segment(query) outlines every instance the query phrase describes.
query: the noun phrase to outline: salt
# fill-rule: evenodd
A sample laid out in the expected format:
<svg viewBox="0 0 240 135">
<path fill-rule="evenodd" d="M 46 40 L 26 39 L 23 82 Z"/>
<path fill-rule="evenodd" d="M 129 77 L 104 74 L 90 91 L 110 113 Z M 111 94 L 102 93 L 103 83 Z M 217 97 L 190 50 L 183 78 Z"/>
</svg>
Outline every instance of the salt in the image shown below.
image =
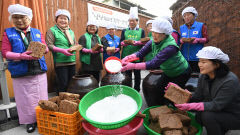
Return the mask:
<svg viewBox="0 0 240 135">
<path fill-rule="evenodd" d="M 117 60 L 109 60 L 107 61 L 106 61 L 105 65 L 106 69 L 110 72 L 115 73 L 119 72 L 121 70 L 122 66 L 121 62 Z"/>
<path fill-rule="evenodd" d="M 121 94 L 117 96 L 112 96 L 106 97 L 103 99 L 93 104 L 88 108 L 86 112 L 86 116 L 90 119 L 95 121 L 98 122 L 106 123 L 115 122 L 122 120 L 129 117 L 136 112 L 138 107 L 136 101 L 132 98 L 129 96 L 122 94 Z"/>
</svg>

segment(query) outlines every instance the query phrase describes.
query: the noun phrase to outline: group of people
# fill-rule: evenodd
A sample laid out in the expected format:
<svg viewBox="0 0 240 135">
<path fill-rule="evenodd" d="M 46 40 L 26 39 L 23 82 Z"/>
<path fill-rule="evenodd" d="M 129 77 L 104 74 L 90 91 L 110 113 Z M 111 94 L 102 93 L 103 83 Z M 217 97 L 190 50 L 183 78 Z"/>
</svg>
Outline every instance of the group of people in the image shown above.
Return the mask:
<svg viewBox="0 0 240 135">
<path fill-rule="evenodd" d="M 140 70 L 162 70 L 163 72 L 159 82 L 159 94 L 152 98 L 158 100 L 160 106 L 166 102 L 163 97 L 165 87 L 171 82 L 175 83 L 183 88 L 190 77 L 192 71 L 201 73 L 199 80 L 197 89 L 191 98 L 190 103 L 180 104 L 174 105 L 181 110 L 193 110 L 197 111 L 196 118 L 199 123 L 205 126 L 209 135 L 224 135 L 226 131 L 239 128 L 240 120 L 240 85 L 237 76 L 231 72 L 226 64 L 229 60 L 228 55 L 224 53 L 218 48 L 210 46 L 205 48 L 203 44 L 208 42 L 206 24 L 195 21 L 198 14 L 195 8 L 189 6 L 183 10 L 182 14 L 185 24 L 181 26 L 179 33 L 172 28 L 173 20 L 168 17 L 164 17 L 154 20 L 149 20 L 146 24 L 148 36 L 151 40 L 147 42 L 141 42 L 140 39 L 145 37 L 145 32 L 138 24 L 138 19 L 137 8 L 131 8 L 129 18 L 129 27 L 123 30 L 120 37 L 115 35 L 116 26 L 110 23 L 107 27 L 108 34 L 101 38 L 99 37 L 97 24 L 93 21 L 87 21 L 86 33 L 80 37 L 77 42 L 73 31 L 69 26 L 71 19 L 71 15 L 67 10 L 61 9 L 57 10 L 55 16 L 56 25 L 52 27 L 47 31 L 45 40 L 39 30 L 30 27 L 31 21 L 33 16 L 30 8 L 18 4 L 9 6 L 8 10 L 10 14 L 9 19 L 15 27 L 5 29 L 2 41 L 2 54 L 8 61 L 8 70 L 10 71 L 13 82 L 13 86 L 20 124 L 26 124 L 28 133 L 34 132 L 36 125 L 36 119 L 35 108 L 40 100 L 48 100 L 46 68 L 47 67 L 44 56 L 39 59 L 31 56 L 32 51 L 26 51 L 31 41 L 37 41 L 46 45 L 46 54 L 50 50 L 53 56 L 55 70 L 59 83 L 59 88 L 57 92 L 63 92 L 67 90 L 68 84 L 73 75 L 77 72 L 81 74 L 92 74 L 99 82 L 100 72 L 103 69 L 101 53 L 103 53 L 103 62 L 110 56 L 115 56 L 122 59 L 123 68 L 120 70 L 132 78 L 132 71 L 134 74 L 134 89 L 140 91 L 141 76 Z M 76 59 L 75 52 L 71 52 L 71 46 L 83 46 L 80 52 L 81 70 L 76 72 Z M 103 48 L 97 51 L 91 50 L 97 43 L 103 45 Z M 128 44 L 123 40 L 133 40 L 133 44 Z M 194 39 L 190 41 L 183 40 L 185 37 Z"/>
</svg>

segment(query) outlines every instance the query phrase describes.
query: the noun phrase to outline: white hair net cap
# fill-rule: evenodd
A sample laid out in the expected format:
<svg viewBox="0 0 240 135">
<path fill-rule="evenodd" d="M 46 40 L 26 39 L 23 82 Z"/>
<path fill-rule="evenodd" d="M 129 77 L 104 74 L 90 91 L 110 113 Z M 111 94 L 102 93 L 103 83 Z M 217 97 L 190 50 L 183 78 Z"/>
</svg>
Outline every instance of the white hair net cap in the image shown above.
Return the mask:
<svg viewBox="0 0 240 135">
<path fill-rule="evenodd" d="M 152 24 L 153 20 L 149 20 L 146 22 L 146 27 L 148 24 Z"/>
<path fill-rule="evenodd" d="M 15 5 L 10 5 L 8 8 L 8 12 L 10 13 L 9 20 L 10 21 L 12 17 L 12 15 L 17 14 L 21 15 L 25 15 L 31 20 L 32 20 L 33 14 L 32 13 L 32 9 L 29 8 L 19 4 L 13 4 Z"/>
<path fill-rule="evenodd" d="M 171 17 L 167 16 L 162 16 L 161 18 L 165 19 L 170 22 L 171 25 L 173 25 L 173 19 L 172 21 Z"/>
<path fill-rule="evenodd" d="M 64 9 L 58 9 L 55 14 L 55 17 L 58 17 L 60 15 L 64 15 L 68 17 L 69 21 L 71 20 L 71 16 L 69 11 Z"/>
<path fill-rule="evenodd" d="M 109 30 L 110 29 L 116 29 L 116 28 L 115 24 L 111 23 L 109 24 L 108 24 L 106 28 Z"/>
<path fill-rule="evenodd" d="M 195 18 L 199 15 L 198 14 L 197 10 L 193 7 L 187 7 L 182 11 L 182 15 L 183 17 L 185 13 L 190 12 L 194 14 Z"/>
<path fill-rule="evenodd" d="M 129 15 L 129 19 L 138 19 L 138 7 L 130 7 Z"/>
<path fill-rule="evenodd" d="M 94 25 L 98 27 L 97 23 L 95 23 L 97 22 L 93 20 L 89 20 L 87 23 L 87 26 L 92 25 Z"/>
<path fill-rule="evenodd" d="M 199 51 L 196 55 L 198 58 L 211 59 L 216 59 L 222 61 L 223 63 L 227 63 L 229 60 L 229 59 L 228 55 L 222 52 L 221 49 L 211 46 L 206 46 L 208 47 L 205 47 L 200 50 Z"/>
<path fill-rule="evenodd" d="M 171 35 L 171 34 L 173 30 L 172 26 L 169 21 L 168 21 L 165 19 L 160 18 L 158 19 L 153 21 L 152 26 L 152 31 L 158 33 L 165 33 L 167 35 Z"/>
</svg>

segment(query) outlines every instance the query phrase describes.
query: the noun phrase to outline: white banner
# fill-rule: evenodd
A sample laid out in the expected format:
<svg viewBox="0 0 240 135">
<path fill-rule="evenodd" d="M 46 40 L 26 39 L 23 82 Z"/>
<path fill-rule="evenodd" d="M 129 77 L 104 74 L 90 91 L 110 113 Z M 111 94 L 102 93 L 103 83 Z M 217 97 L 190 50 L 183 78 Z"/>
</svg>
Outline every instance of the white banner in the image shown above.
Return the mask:
<svg viewBox="0 0 240 135">
<path fill-rule="evenodd" d="M 91 20 L 96 21 L 97 25 L 102 27 L 106 27 L 108 24 L 113 23 L 116 25 L 117 29 L 124 29 L 128 27 L 128 21 L 129 15 L 124 13 L 119 12 L 109 9 L 95 5 L 88 3 L 88 20 Z"/>
</svg>

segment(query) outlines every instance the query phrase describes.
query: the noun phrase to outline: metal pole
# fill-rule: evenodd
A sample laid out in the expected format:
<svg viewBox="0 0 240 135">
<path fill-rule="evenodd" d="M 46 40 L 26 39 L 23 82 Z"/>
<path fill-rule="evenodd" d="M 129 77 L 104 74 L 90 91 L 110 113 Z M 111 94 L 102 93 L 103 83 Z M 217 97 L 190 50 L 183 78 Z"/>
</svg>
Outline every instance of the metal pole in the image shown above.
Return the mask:
<svg viewBox="0 0 240 135">
<path fill-rule="evenodd" d="M 2 57 L 2 53 L 0 51 L 0 69 L 1 77 L 0 79 L 1 89 L 3 101 L 3 104 L 6 105 L 10 104 L 9 94 L 7 84 L 6 78 L 5 71 L 7 68 L 7 62 L 4 62 Z"/>
<path fill-rule="evenodd" d="M 1 73 L 0 77 L 1 77 L 0 79 L 1 89 L 3 101 L 3 104 L 0 104 L 0 111 L 3 112 L 7 112 L 4 114 L 7 114 L 5 119 L 4 117 L 6 116 L 2 116 L 1 115 L 1 120 L 7 119 L 7 118 L 11 118 L 11 117 L 9 109 L 16 107 L 16 103 L 12 102 L 12 104 L 10 101 L 8 89 L 7 84 L 6 78 L 5 71 L 7 68 L 7 62 L 4 62 L 3 59 L 1 51 L 0 53 L 0 73 Z"/>
</svg>

